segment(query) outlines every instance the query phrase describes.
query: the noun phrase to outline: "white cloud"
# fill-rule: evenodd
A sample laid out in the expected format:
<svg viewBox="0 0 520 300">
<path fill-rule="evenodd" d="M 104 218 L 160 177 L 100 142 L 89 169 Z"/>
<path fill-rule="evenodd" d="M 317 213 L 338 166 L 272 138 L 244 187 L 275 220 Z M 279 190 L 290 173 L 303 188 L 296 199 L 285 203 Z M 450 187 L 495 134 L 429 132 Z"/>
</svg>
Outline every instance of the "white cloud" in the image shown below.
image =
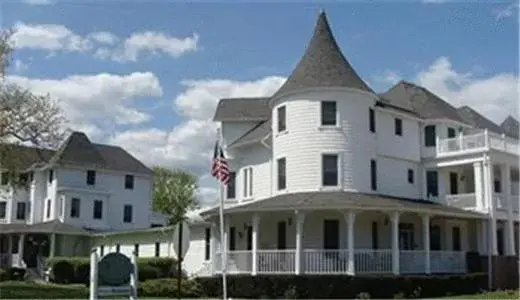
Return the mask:
<svg viewBox="0 0 520 300">
<path fill-rule="evenodd" d="M 75 33 L 63 25 L 49 24 L 27 24 L 22 22 L 18 22 L 14 26 L 15 31 L 12 37 L 15 48 L 23 48 L 47 50 L 52 52 L 59 51 L 82 52 L 86 51 L 92 48 L 92 44 L 90 40 Z"/>
<path fill-rule="evenodd" d="M 136 61 L 143 53 L 157 54 L 162 53 L 176 58 L 186 53 L 196 51 L 198 47 L 199 36 L 196 33 L 191 36 L 183 38 L 174 37 L 160 32 L 148 31 L 134 33 L 124 41 L 119 47 L 113 48 L 102 47 L 95 53 L 99 58 L 110 59 L 121 62 L 132 61 Z"/>
<path fill-rule="evenodd" d="M 187 119 L 170 130 L 164 130 L 156 128 L 124 131 L 113 135 L 108 142 L 122 146 L 148 165 L 158 165 L 170 168 L 179 168 L 188 170 L 200 177 L 200 184 L 199 195 L 204 202 L 215 198 L 216 187 L 214 181 L 207 177 L 211 160 L 211 153 L 216 137 L 216 123 L 212 122 L 213 114 L 219 99 L 227 97 L 248 97 L 272 95 L 285 79 L 280 77 L 267 77 L 254 81 L 237 81 L 217 79 L 209 80 L 187 80 L 182 83 L 187 88 L 174 99 L 174 103 L 179 115 Z"/>
<path fill-rule="evenodd" d="M 132 105 L 135 98 L 145 96 L 158 97 L 162 96 L 162 88 L 158 79 L 154 74 L 149 72 L 141 73 L 136 72 L 126 75 L 119 75 L 103 73 L 94 75 L 74 75 L 59 79 L 46 79 L 30 78 L 19 76 L 9 76 L 7 80 L 28 89 L 37 94 L 49 94 L 54 98 L 58 99 L 66 117 L 74 128 L 82 128 L 89 133 L 100 136 L 101 132 L 97 124 L 102 124 L 105 131 L 111 124 L 138 124 L 149 120 L 150 116 Z"/>
<path fill-rule="evenodd" d="M 514 15 L 518 16 L 518 10 L 520 6 L 518 0 L 504 7 L 499 8 L 492 11 L 493 15 L 495 16 L 497 20 L 500 20 L 508 18 L 513 16 Z"/>
<path fill-rule="evenodd" d="M 48 5 L 52 5 L 56 3 L 56 1 L 54 0 L 22 0 L 23 3 L 30 5 L 41 6 Z"/>
<path fill-rule="evenodd" d="M 16 73 L 20 73 L 28 69 L 28 64 L 23 62 L 23 61 L 19 59 L 15 59 L 12 64 L 13 69 L 14 67 L 14 72 Z"/>
<path fill-rule="evenodd" d="M 101 44 L 112 45 L 118 42 L 119 38 L 115 35 L 112 33 L 105 31 L 97 31 L 99 32 L 94 32 L 89 34 L 88 37 L 93 40 Z"/>
</svg>

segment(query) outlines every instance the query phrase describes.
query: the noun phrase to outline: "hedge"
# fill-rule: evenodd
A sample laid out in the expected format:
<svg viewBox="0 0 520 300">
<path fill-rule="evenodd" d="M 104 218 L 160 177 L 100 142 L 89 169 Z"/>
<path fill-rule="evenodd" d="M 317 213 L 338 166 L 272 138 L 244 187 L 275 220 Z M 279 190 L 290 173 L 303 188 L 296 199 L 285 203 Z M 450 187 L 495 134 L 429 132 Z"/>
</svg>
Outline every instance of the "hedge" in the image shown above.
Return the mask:
<svg viewBox="0 0 520 300">
<path fill-rule="evenodd" d="M 43 284 L 31 282 L 17 281 L 8 281 L 4 282 L 0 282 L 0 299 L 86 299 L 89 295 L 89 291 L 88 287 L 82 284 L 69 284 L 65 285 L 57 284 Z M 138 297 L 157 297 L 178 298 L 177 287 L 177 283 L 175 279 L 165 279 L 150 280 L 140 283 L 138 290 Z M 181 291 L 181 297 L 199 297 L 200 290 L 196 283 L 192 280 L 183 280 Z"/>
<path fill-rule="evenodd" d="M 477 293 L 487 288 L 487 276 L 483 274 L 469 274 L 467 275 L 411 276 L 380 276 L 368 277 L 341 275 L 305 275 L 301 276 L 289 275 L 259 275 L 255 276 L 243 275 L 228 276 L 228 296 L 234 298 L 264 298 L 273 299 L 277 298 L 292 299 L 344 299 L 361 298 L 365 299 L 372 298 L 380 299 L 387 298 L 425 298 Z M 197 278 L 196 280 L 201 289 L 201 296 L 207 298 L 222 297 L 221 276 L 217 277 Z"/>
<path fill-rule="evenodd" d="M 0 269 L 0 281 L 17 281 L 24 280 L 25 274 L 26 272 L 24 268 L 8 267 L 10 268 Z"/>
<path fill-rule="evenodd" d="M 68 284 L 80 283 L 87 284 L 89 283 L 90 270 L 90 258 L 86 257 L 57 257 L 47 260 L 47 266 L 52 268 L 52 272 L 51 281 L 55 283 Z M 144 281 L 151 279 L 166 278 L 176 277 L 177 271 L 177 264 L 175 259 L 171 258 L 166 258 L 155 257 L 151 258 L 138 258 L 139 280 Z"/>
</svg>

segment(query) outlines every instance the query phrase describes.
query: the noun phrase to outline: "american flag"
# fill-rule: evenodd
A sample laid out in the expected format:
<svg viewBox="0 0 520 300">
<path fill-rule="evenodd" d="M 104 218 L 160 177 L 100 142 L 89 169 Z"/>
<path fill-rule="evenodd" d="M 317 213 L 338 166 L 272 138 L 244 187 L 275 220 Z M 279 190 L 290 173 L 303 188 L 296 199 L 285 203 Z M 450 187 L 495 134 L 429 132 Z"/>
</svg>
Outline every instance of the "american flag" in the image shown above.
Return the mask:
<svg viewBox="0 0 520 300">
<path fill-rule="evenodd" d="M 218 140 L 215 145 L 213 159 L 212 164 L 211 175 L 222 182 L 226 186 L 230 179 L 230 177 L 227 159 L 225 158 L 223 150 L 220 146 Z"/>
</svg>

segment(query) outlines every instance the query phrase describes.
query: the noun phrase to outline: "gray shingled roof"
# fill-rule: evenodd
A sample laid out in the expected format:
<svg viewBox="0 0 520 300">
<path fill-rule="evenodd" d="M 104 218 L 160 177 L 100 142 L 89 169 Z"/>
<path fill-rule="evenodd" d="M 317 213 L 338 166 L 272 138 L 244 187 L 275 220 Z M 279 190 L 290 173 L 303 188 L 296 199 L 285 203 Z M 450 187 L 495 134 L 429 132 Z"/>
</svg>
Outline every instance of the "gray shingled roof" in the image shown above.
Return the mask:
<svg viewBox="0 0 520 300">
<path fill-rule="evenodd" d="M 266 120 L 270 117 L 271 111 L 268 105 L 269 97 L 251 97 L 249 98 L 225 98 L 220 100 L 217 106 L 213 121 L 262 121 Z"/>
<path fill-rule="evenodd" d="M 45 149 L 39 149 L 32 147 L 13 145 L 3 145 L 3 147 L 9 147 L 17 151 L 17 161 L 21 162 L 15 167 L 21 170 L 25 170 L 34 167 L 51 167 L 54 165 L 69 165 L 93 168 L 100 168 L 110 170 L 141 174 L 146 174 L 150 175 L 154 172 L 121 147 L 92 143 L 84 133 L 80 132 L 73 132 L 57 151 Z"/>
<path fill-rule="evenodd" d="M 456 108 L 428 90 L 427 89 L 405 81 L 401 81 L 386 92 L 379 95 L 383 101 L 395 106 L 414 112 L 420 117 L 426 119 L 448 119 L 462 123 L 466 123 L 459 114 Z"/>
<path fill-rule="evenodd" d="M 389 210 L 397 210 L 404 209 L 408 211 L 415 211 L 433 210 L 441 214 L 464 214 L 477 217 L 483 215 L 478 213 L 464 210 L 458 208 L 420 199 L 412 199 L 396 197 L 384 195 L 359 193 L 355 192 L 309 192 L 284 194 L 272 197 L 264 200 L 247 202 L 235 205 L 231 205 L 225 208 L 226 212 L 252 211 L 266 209 L 280 210 L 287 209 L 300 209 L 304 208 L 315 209 L 336 209 L 342 207 L 367 208 L 371 207 L 386 208 Z M 218 206 L 200 214 L 205 216 L 214 214 L 218 212 Z"/>
<path fill-rule="evenodd" d="M 271 132 L 271 119 L 260 122 L 241 136 L 234 141 L 230 143 L 228 147 L 234 147 L 243 145 L 260 141 L 265 137 Z"/>
<path fill-rule="evenodd" d="M 462 119 L 467 123 L 477 128 L 482 129 L 487 129 L 492 132 L 501 134 L 506 132 L 498 125 L 484 116 L 468 106 L 463 106 L 457 109 Z"/>
<path fill-rule="evenodd" d="M 506 133 L 509 136 L 513 137 L 517 139 L 519 138 L 519 121 L 512 117 L 513 116 L 508 116 L 502 123 L 500 126 Z"/>
<path fill-rule="evenodd" d="M 346 87 L 353 88 L 369 92 L 373 92 L 371 88 L 362 80 L 342 53 L 333 35 L 326 16 L 322 11 L 319 15 L 312 39 L 308 45 L 305 53 L 287 80 L 277 92 L 272 96 L 274 97 L 303 88 L 320 87 Z"/>
<path fill-rule="evenodd" d="M 0 232 L 5 233 L 54 233 L 74 235 L 90 235 L 89 231 L 82 228 L 79 228 L 69 224 L 60 222 L 59 220 L 53 220 L 48 222 L 31 224 L 0 224 Z"/>
</svg>

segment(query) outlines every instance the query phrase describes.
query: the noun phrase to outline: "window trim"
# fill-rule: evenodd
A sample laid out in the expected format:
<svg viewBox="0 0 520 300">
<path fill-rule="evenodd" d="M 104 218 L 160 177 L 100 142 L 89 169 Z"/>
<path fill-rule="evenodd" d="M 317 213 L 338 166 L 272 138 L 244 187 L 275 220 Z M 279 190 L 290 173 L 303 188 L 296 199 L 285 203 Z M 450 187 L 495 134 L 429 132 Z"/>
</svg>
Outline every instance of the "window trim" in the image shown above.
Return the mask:
<svg viewBox="0 0 520 300">
<path fill-rule="evenodd" d="M 27 203 L 25 202 L 16 202 L 16 212 L 15 219 L 18 220 L 26 220 L 27 218 Z M 19 212 L 20 210 L 20 206 L 23 206 L 22 213 L 22 217 L 18 217 L 20 216 Z"/>
<path fill-rule="evenodd" d="M 81 199 L 77 197 L 72 197 L 71 200 L 71 204 L 69 213 L 69 217 L 72 218 L 80 218 L 81 214 L 81 208 L 80 210 L 81 204 Z M 73 215 L 74 200 L 78 200 L 77 203 L 78 201 L 77 215 L 75 214 Z"/>
<path fill-rule="evenodd" d="M 133 222 L 133 205 L 129 204 L 124 204 L 123 207 L 123 223 L 128 224 Z M 128 206 L 130 209 L 130 217 L 128 221 L 126 218 L 126 210 Z"/>
<path fill-rule="evenodd" d="M 399 136 L 403 136 L 403 120 L 400 118 L 394 118 L 394 135 Z"/>
<path fill-rule="evenodd" d="M 254 174 L 253 173 L 253 166 L 244 166 L 243 169 L 242 173 L 243 179 L 242 181 L 243 185 L 242 189 L 243 199 L 249 199 L 253 198 L 254 187 L 253 184 L 253 178 Z"/>
<path fill-rule="evenodd" d="M 375 159 L 371 159 L 370 162 L 370 187 L 372 191 L 377 191 L 378 189 L 378 185 L 377 166 L 377 160 Z"/>
<path fill-rule="evenodd" d="M 429 124 L 429 125 L 424 126 L 423 131 L 423 137 L 424 135 L 423 143 L 424 147 L 428 147 L 428 148 L 432 147 L 436 147 L 436 140 L 437 132 L 436 134 L 437 128 L 436 130 L 436 125 Z M 433 140 L 430 144 L 428 139 L 426 133 L 427 128 L 433 128 Z"/>
<path fill-rule="evenodd" d="M 413 169 L 412 168 L 408 168 L 407 171 L 407 182 L 410 184 L 414 184 L 415 180 L 415 173 Z"/>
<path fill-rule="evenodd" d="M 338 101 L 332 100 L 321 100 L 319 106 L 319 127 L 322 128 L 335 128 L 339 127 L 340 122 L 338 105 Z M 323 116 L 323 104 L 326 103 L 335 103 L 335 124 L 323 124 L 324 119 Z"/>
<path fill-rule="evenodd" d="M 279 191 L 283 191 L 287 190 L 287 161 L 286 157 L 280 157 L 276 159 L 276 190 Z M 284 180 L 283 181 L 284 185 L 281 189 L 280 184 L 280 161 L 283 160 L 284 164 L 284 177 L 283 175 Z"/>
<path fill-rule="evenodd" d="M 86 185 L 89 186 L 95 186 L 96 184 L 97 175 L 95 170 L 87 170 L 86 175 Z M 93 174 L 92 181 L 91 183 L 89 180 L 90 176 L 88 175 Z"/>
<path fill-rule="evenodd" d="M 375 110 L 371 107 L 369 107 L 369 131 L 373 133 L 376 133 L 376 115 Z"/>
<path fill-rule="evenodd" d="M 124 178 L 124 186 L 125 190 L 134 190 L 135 184 L 135 176 L 130 174 L 126 174 Z M 131 178 L 131 181 L 129 181 L 128 182 L 128 178 Z M 132 184 L 128 185 L 129 182 Z"/>
<path fill-rule="evenodd" d="M 278 134 L 282 134 L 286 132 L 287 132 L 287 105 L 283 104 L 285 105 L 281 105 L 276 108 L 276 133 Z M 283 124 L 284 126 L 281 130 L 280 127 L 280 111 L 283 110 L 284 114 L 284 120 Z"/>
<path fill-rule="evenodd" d="M 95 199 L 93 202 L 93 219 L 96 220 L 102 220 L 103 218 L 103 201 L 98 199 Z M 96 204 L 97 203 L 101 203 L 101 215 L 100 217 L 96 217 L 96 212 L 95 214 L 96 208 L 95 210 Z"/>
<path fill-rule="evenodd" d="M 320 153 L 319 159 L 320 169 L 319 183 L 320 189 L 325 190 L 332 190 L 341 189 L 343 185 L 342 182 L 343 179 L 342 174 L 342 155 L 338 152 L 325 151 Z M 324 156 L 332 156 L 332 155 L 336 156 L 337 160 L 337 185 L 324 185 Z"/>
</svg>

